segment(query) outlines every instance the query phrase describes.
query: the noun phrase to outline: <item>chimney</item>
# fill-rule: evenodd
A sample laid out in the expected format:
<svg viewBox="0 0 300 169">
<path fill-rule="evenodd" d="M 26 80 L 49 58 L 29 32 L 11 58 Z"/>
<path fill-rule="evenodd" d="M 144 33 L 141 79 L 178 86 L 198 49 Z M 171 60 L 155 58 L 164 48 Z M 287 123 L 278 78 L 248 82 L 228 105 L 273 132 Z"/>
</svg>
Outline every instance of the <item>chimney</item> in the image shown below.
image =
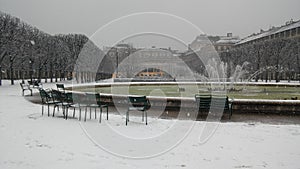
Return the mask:
<svg viewBox="0 0 300 169">
<path fill-rule="evenodd" d="M 263 33 L 265 31 L 262 29 L 260 29 L 260 33 Z"/>
<path fill-rule="evenodd" d="M 227 33 L 227 37 L 232 37 L 232 33 Z"/>
</svg>

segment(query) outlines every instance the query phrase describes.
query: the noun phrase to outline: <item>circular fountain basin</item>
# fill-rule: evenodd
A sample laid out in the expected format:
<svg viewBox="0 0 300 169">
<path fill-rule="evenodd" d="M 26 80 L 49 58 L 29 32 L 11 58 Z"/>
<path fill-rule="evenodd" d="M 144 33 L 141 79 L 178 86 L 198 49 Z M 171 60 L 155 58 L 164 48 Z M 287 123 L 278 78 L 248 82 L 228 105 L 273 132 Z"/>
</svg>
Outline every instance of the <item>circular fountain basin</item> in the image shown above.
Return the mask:
<svg viewBox="0 0 300 169">
<path fill-rule="evenodd" d="M 70 90 L 82 92 L 97 92 L 101 94 L 103 100 L 113 106 L 115 102 L 122 103 L 122 101 L 127 100 L 128 95 L 146 95 L 149 99 L 152 106 L 158 108 L 164 106 L 166 111 L 172 110 L 177 111 L 183 109 L 188 112 L 192 112 L 196 113 L 191 116 L 196 116 L 197 112 L 195 112 L 195 107 L 196 103 L 194 97 L 195 94 L 211 93 L 216 94 L 226 95 L 232 100 L 234 113 L 257 113 L 280 114 L 300 114 L 300 83 L 229 83 L 222 83 L 222 84 L 214 82 L 210 83 L 200 82 L 137 82 L 125 83 L 118 82 L 120 83 L 100 83 L 75 85 L 69 88 Z M 156 90 L 161 92 L 152 92 Z M 175 112 L 172 116 L 176 116 Z"/>
</svg>

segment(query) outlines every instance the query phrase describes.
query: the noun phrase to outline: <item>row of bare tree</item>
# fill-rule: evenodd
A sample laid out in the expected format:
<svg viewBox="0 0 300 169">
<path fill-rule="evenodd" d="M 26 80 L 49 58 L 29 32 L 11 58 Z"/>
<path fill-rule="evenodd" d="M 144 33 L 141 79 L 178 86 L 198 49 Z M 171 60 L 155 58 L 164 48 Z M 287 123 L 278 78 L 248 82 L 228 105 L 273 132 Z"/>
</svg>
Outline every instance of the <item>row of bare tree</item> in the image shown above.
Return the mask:
<svg viewBox="0 0 300 169">
<path fill-rule="evenodd" d="M 268 81 L 269 80 L 276 80 L 277 83 L 281 80 L 300 80 L 300 37 L 293 37 L 295 38 L 283 39 L 276 39 L 257 42 L 251 44 L 243 45 L 235 47 L 228 51 L 221 53 L 221 57 L 228 65 L 228 76 L 231 76 L 236 70 L 236 66 L 246 65 L 243 70 L 247 71 L 248 80 L 255 79 L 255 81 L 262 80 Z"/>
<path fill-rule="evenodd" d="M 84 35 L 80 34 L 56 35 L 50 35 L 30 25 L 23 22 L 19 19 L 8 14 L 0 12 L 0 86 L 2 78 L 8 78 L 11 80 L 11 84 L 14 84 L 14 80 L 18 78 L 25 79 L 36 79 L 40 80 L 44 78 L 46 82 L 48 77 L 52 83 L 52 79 L 65 79 L 73 71 L 74 65 L 79 54 L 84 45 L 90 40 Z"/>
</svg>

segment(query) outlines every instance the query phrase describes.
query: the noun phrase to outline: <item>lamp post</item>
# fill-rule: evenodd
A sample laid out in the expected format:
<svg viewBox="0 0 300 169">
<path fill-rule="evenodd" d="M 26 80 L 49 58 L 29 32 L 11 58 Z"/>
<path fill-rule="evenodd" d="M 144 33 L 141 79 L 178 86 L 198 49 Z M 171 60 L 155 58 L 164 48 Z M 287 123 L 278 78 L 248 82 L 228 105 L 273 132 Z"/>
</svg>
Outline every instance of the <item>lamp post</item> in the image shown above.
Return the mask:
<svg viewBox="0 0 300 169">
<path fill-rule="evenodd" d="M 10 66 L 10 75 L 11 85 L 14 85 L 14 77 L 13 64 L 14 59 L 11 54 L 9 54 Z"/>
<path fill-rule="evenodd" d="M 32 83 L 33 81 L 33 61 L 31 57 L 30 59 L 29 57 L 30 71 L 30 77 Z M 29 41 L 32 47 L 31 52 L 31 56 L 32 58 L 33 52 L 33 48 L 35 44 L 35 41 L 33 40 L 31 40 Z"/>
<path fill-rule="evenodd" d="M 31 58 L 29 59 L 30 73 L 30 79 L 32 83 L 33 81 L 33 62 Z"/>
</svg>

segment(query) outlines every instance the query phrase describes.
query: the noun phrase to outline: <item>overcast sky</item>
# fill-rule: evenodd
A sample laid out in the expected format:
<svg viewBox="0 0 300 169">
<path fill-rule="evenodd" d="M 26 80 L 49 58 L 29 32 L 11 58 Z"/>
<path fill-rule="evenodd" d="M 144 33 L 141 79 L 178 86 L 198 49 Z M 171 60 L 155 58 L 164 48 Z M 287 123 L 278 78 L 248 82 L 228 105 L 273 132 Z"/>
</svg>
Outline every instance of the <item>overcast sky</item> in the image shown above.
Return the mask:
<svg viewBox="0 0 300 169">
<path fill-rule="evenodd" d="M 0 10 L 20 18 L 26 22 L 41 29 L 42 30 L 51 34 L 66 33 L 83 33 L 90 36 L 96 32 L 100 27 L 113 20 L 132 13 L 141 12 L 162 12 L 172 14 L 186 19 L 194 24 L 201 29 L 204 33 L 212 35 L 224 35 L 228 32 L 232 32 L 234 35 L 238 35 L 242 38 L 262 29 L 267 29 L 272 26 L 280 26 L 292 18 L 295 20 L 300 20 L 300 0 L 146 0 L 81 0 L 83 1 L 75 0 L 0 0 Z M 191 34 L 187 30 L 186 37 L 191 42 L 193 39 Z M 173 29 L 165 23 L 161 23 L 165 29 Z M 185 29 L 179 28 L 183 31 Z"/>
</svg>

